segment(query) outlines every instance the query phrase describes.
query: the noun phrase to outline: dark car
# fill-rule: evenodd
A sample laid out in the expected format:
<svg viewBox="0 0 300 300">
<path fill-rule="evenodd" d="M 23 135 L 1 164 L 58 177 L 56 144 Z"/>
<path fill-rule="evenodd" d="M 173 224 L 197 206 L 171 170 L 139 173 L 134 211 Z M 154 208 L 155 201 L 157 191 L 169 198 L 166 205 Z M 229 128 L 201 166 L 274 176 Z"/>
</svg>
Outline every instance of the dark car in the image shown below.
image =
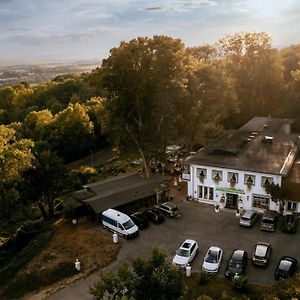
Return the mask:
<svg viewBox="0 0 300 300">
<path fill-rule="evenodd" d="M 169 217 L 177 217 L 181 215 L 181 214 L 178 208 L 173 202 L 170 201 L 163 203 L 155 208 L 157 208 L 165 215 Z"/>
<path fill-rule="evenodd" d="M 297 259 L 287 256 L 282 256 L 277 266 L 275 273 L 275 279 L 285 279 L 293 276 L 297 270 Z"/>
<path fill-rule="evenodd" d="M 272 249 L 270 244 L 262 242 L 258 242 L 255 247 L 255 249 L 252 257 L 252 261 L 253 265 L 262 266 L 267 266 L 271 253 Z"/>
<path fill-rule="evenodd" d="M 163 222 L 165 219 L 165 218 L 161 212 L 156 208 L 154 208 L 147 211 L 147 213 L 148 217 L 151 222 L 155 224 L 159 224 Z"/>
<path fill-rule="evenodd" d="M 240 275 L 244 274 L 248 261 L 248 255 L 247 251 L 241 250 L 235 249 L 237 250 L 234 250 L 229 261 L 225 272 L 225 276 L 232 279 L 235 275 Z"/>
<path fill-rule="evenodd" d="M 296 215 L 292 214 L 291 215 L 287 215 L 283 218 L 282 225 L 282 231 L 289 233 L 295 233 L 297 228 L 298 219 L 297 219 Z"/>
<path fill-rule="evenodd" d="M 130 216 L 133 222 L 137 225 L 139 229 L 143 229 L 148 227 L 149 225 L 148 215 L 145 213 L 137 212 L 131 215 Z"/>
</svg>

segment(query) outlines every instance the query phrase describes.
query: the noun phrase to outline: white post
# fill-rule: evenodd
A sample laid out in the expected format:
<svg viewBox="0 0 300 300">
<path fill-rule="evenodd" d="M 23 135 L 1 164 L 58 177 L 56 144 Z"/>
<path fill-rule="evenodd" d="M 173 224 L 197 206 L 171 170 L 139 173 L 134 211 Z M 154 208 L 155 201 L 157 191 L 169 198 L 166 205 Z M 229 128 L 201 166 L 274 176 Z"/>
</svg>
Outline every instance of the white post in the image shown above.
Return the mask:
<svg viewBox="0 0 300 300">
<path fill-rule="evenodd" d="M 114 244 L 118 243 L 118 237 L 117 233 L 113 233 L 113 243 L 116 243 Z"/>
<path fill-rule="evenodd" d="M 81 269 L 80 263 L 78 259 L 76 259 L 75 263 L 75 267 L 77 271 L 80 271 Z"/>
<path fill-rule="evenodd" d="M 190 265 L 189 264 L 186 268 L 186 277 L 190 277 L 191 275 L 191 269 L 192 269 Z"/>
</svg>

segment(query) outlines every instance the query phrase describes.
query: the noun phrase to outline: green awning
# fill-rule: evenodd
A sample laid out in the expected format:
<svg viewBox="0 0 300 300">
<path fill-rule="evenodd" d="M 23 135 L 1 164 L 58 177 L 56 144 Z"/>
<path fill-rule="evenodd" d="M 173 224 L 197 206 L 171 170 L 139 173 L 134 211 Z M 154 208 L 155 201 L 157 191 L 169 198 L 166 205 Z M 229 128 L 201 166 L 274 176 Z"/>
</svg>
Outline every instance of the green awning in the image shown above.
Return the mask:
<svg viewBox="0 0 300 300">
<path fill-rule="evenodd" d="M 218 191 L 227 192 L 227 193 L 240 194 L 244 195 L 245 194 L 244 190 L 232 188 L 219 187 L 215 189 Z"/>
</svg>

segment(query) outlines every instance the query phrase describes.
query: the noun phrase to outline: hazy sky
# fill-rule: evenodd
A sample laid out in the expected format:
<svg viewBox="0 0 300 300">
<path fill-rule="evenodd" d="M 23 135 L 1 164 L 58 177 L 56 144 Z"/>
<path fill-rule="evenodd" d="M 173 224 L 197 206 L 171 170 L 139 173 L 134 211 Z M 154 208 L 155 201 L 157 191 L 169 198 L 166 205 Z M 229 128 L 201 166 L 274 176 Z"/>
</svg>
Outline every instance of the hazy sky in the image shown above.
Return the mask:
<svg viewBox="0 0 300 300">
<path fill-rule="evenodd" d="M 77 59 L 101 59 L 107 56 L 110 48 L 118 46 L 121 40 L 129 40 L 139 36 L 166 35 L 181 38 L 187 46 L 192 46 L 207 43 L 214 43 L 226 35 L 244 31 L 264 31 L 270 34 L 273 40 L 273 46 L 282 47 L 300 43 L 300 0 L 294 0 L 132 0 L 0 0 L 0 60 L 6 59 L 13 60 L 54 60 Z"/>
</svg>

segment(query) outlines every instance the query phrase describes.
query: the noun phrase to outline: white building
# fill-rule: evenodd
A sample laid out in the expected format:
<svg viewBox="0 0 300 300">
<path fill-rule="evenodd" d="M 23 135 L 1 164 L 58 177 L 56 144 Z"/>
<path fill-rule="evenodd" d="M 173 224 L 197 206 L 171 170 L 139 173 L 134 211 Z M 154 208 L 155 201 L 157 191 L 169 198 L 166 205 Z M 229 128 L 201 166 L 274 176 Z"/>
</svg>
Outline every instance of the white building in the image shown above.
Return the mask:
<svg viewBox="0 0 300 300">
<path fill-rule="evenodd" d="M 233 130 L 228 132 L 218 140 L 200 150 L 193 156 L 187 159 L 188 171 L 183 174 L 183 180 L 187 181 L 187 192 L 190 197 L 197 201 L 220 206 L 220 208 L 245 209 L 255 208 L 259 210 L 268 209 L 279 211 L 279 205 L 272 201 L 265 188 L 266 183 L 272 183 L 281 185 L 285 179 L 287 182 L 298 151 L 299 143 L 299 136 L 295 134 L 291 134 L 291 126 L 292 120 L 282 119 L 255 117 L 238 130 Z M 300 212 L 300 205 L 291 199 L 287 199 L 289 203 L 286 203 L 285 210 L 295 210 Z"/>
</svg>

